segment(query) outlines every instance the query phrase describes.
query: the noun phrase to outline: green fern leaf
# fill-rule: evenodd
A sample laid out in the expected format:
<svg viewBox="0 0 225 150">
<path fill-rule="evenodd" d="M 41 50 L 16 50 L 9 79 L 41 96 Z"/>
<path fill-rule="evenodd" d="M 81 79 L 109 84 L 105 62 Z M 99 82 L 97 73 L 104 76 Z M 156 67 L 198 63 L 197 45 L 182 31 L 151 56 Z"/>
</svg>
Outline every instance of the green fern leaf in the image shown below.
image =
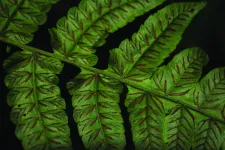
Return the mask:
<svg viewBox="0 0 225 150">
<path fill-rule="evenodd" d="M 225 87 L 225 67 L 220 67 L 222 68 L 217 68 L 208 73 L 200 82 L 198 87 L 196 87 L 193 91 L 193 98 L 195 101 L 195 103 L 199 108 L 204 109 L 211 109 L 219 107 L 223 108 L 223 105 L 220 104 L 225 104 L 225 91 L 224 93 Z M 223 116 L 224 118 L 225 120 L 225 116 Z"/>
<path fill-rule="evenodd" d="M 208 62 L 208 56 L 203 51 L 198 48 L 190 48 L 188 49 L 182 51 L 182 52 L 175 56 L 173 60 L 166 66 L 162 66 L 158 68 L 157 72 L 153 75 L 151 79 L 152 80 L 150 83 L 152 88 L 158 90 L 171 96 L 181 96 L 187 94 L 189 90 L 193 87 L 195 87 L 198 81 L 201 76 L 202 71 L 202 67 Z"/>
<path fill-rule="evenodd" d="M 119 95 L 122 91 L 122 85 L 118 81 L 102 76 L 97 73 L 95 74 L 89 71 L 84 70 L 71 81 L 67 85 L 71 95 L 73 95 L 72 100 L 72 104 L 74 108 L 74 119 L 77 123 L 79 134 L 82 138 L 85 148 L 90 149 L 123 149 L 126 143 L 124 133 L 123 121 L 118 103 L 119 103 Z"/>
<path fill-rule="evenodd" d="M 92 53 L 95 53 L 95 47 L 99 47 L 105 43 L 105 39 L 109 33 L 112 33 L 124 26 L 129 22 L 133 21 L 135 17 L 139 16 L 161 4 L 164 0 L 107 0 L 84 0 L 80 2 L 78 7 L 71 8 L 68 13 L 66 17 L 61 18 L 58 22 L 56 28 L 49 30 L 52 37 L 52 45 L 55 53 L 60 56 L 65 57 L 80 63 L 91 66 L 95 65 L 97 61 L 97 57 Z"/>
<path fill-rule="evenodd" d="M 214 148 L 218 150 L 222 148 L 225 137 L 225 125 L 221 122 L 224 118 L 225 97 L 224 78 L 224 68 L 214 70 L 199 82 L 201 75 L 203 66 L 207 64 L 208 60 L 208 56 L 199 48 L 189 48 L 176 55 L 172 61 L 165 66 L 160 66 L 164 60 L 176 47 L 181 38 L 183 32 L 192 19 L 205 5 L 205 3 L 176 3 L 166 7 L 158 12 L 154 15 L 149 17 L 145 23 L 136 34 L 133 35 L 130 41 L 127 39 L 122 42 L 119 48 L 111 50 L 110 55 L 109 68 L 104 71 L 118 74 L 122 80 L 120 80 L 128 85 L 128 92 L 125 104 L 130 114 L 130 121 L 132 128 L 132 133 L 133 139 L 136 149 L 210 149 Z M 211 119 L 210 115 L 218 119 L 218 120 Z"/>
<path fill-rule="evenodd" d="M 30 149 L 41 149 L 45 150 L 52 149 L 71 149 L 70 133 L 69 128 L 67 124 L 67 118 L 66 114 L 63 109 L 65 109 L 65 102 L 60 96 L 60 92 L 59 88 L 54 84 L 58 84 L 58 77 L 54 74 L 59 74 L 61 72 L 63 65 L 59 60 L 41 55 L 34 52 L 24 51 L 20 52 L 16 52 L 9 58 L 4 62 L 4 66 L 7 70 L 9 74 L 6 76 L 5 81 L 6 86 L 12 90 L 8 93 L 7 100 L 8 104 L 12 107 L 11 114 L 11 119 L 13 123 L 17 125 L 15 132 L 18 139 L 22 140 L 22 145 L 25 150 Z"/>
<path fill-rule="evenodd" d="M 195 149 L 212 149 L 213 146 L 216 149 L 220 149 L 225 137 L 224 136 L 224 130 L 225 126 L 219 122 L 211 120 L 203 115 L 184 107 L 160 98 L 151 94 L 142 92 L 129 87 L 130 92 L 127 97 L 128 111 L 131 111 L 130 117 L 130 121 L 132 125 L 133 137 L 134 142 L 137 149 Z"/>
<path fill-rule="evenodd" d="M 170 53 L 174 51 L 177 45 L 182 38 L 182 34 L 195 15 L 205 6 L 205 3 L 175 3 L 168 6 L 158 12 L 152 16 L 150 16 L 140 28 L 138 32 L 133 35 L 131 40 L 126 39 L 120 44 L 119 48 L 114 49 L 110 51 L 109 71 L 114 72 L 127 79 L 134 81 L 142 81 L 148 78 Z"/>
<path fill-rule="evenodd" d="M 225 139 L 225 125 L 212 119 L 204 114 L 200 113 L 202 108 L 195 104 L 192 99 L 193 93 L 196 93 L 196 87 L 199 87 L 204 81 L 208 77 L 214 73 L 209 73 L 199 84 L 198 81 L 201 75 L 202 66 L 207 62 L 207 55 L 201 50 L 196 48 L 192 48 L 183 51 L 179 54 L 175 56 L 173 60 L 166 66 L 160 67 L 156 73 L 152 77 L 150 82 L 145 86 L 150 86 L 151 88 L 180 100 L 187 100 L 184 106 L 169 99 L 160 97 L 149 92 L 144 92 L 128 86 L 128 95 L 125 104 L 130 114 L 130 120 L 132 127 L 133 139 L 137 149 L 174 149 L 172 148 L 181 149 L 220 149 Z M 214 110 L 205 111 L 207 113 L 222 119 L 224 117 L 219 113 L 222 108 L 216 109 L 213 106 Z M 224 80 L 223 77 L 214 77 L 214 81 L 219 81 L 216 83 L 221 83 L 221 90 L 218 86 L 220 93 L 225 93 L 224 83 L 220 80 Z M 225 99 L 221 95 L 220 104 L 225 104 Z M 192 105 L 196 107 L 196 110 L 192 110 L 188 105 Z M 224 74 L 224 69 L 216 69 L 216 71 L 220 71 Z M 216 88 L 214 92 L 219 92 Z M 209 97 L 206 94 L 204 98 Z M 200 88 L 205 92 L 204 88 Z"/>
<path fill-rule="evenodd" d="M 50 9 L 52 4 L 56 3 L 59 0 L 6 0 L 1 0 L 0 5 L 0 36 L 3 37 L 10 39 L 10 40 L 18 42 L 22 44 L 27 44 L 31 42 L 33 38 L 33 33 L 38 30 L 38 25 L 42 25 L 46 21 L 47 17 L 46 14 Z"/>
<path fill-rule="evenodd" d="M 70 9 L 66 17 L 60 19 L 55 27 L 49 30 L 51 37 L 54 54 L 25 45 L 23 42 L 31 40 L 32 33 L 37 30 L 37 20 L 45 21 L 45 14 L 56 0 L 49 1 L 3 0 L 0 7 L 0 40 L 4 42 L 24 49 L 24 51 L 15 53 L 3 63 L 8 73 L 5 79 L 5 84 L 10 90 L 7 97 L 8 104 L 12 107 L 11 116 L 12 123 L 17 124 L 15 134 L 22 142 L 24 149 L 42 149 L 46 150 L 55 149 L 71 149 L 70 132 L 67 124 L 68 120 L 64 111 L 66 102 L 60 96 L 60 89 L 55 85 L 59 82 L 56 74 L 60 74 L 63 67 L 62 61 L 72 64 L 81 69 L 80 73 L 66 85 L 72 97 L 73 116 L 78 128 L 79 133 L 86 149 L 94 150 L 99 149 L 124 149 L 126 144 L 125 135 L 119 103 L 124 84 L 129 89 L 124 103 L 129 113 L 133 141 L 137 150 L 152 149 L 161 150 L 178 149 L 209 150 L 207 149 L 225 150 L 225 67 L 214 69 L 202 78 L 202 70 L 208 61 L 208 55 L 200 48 L 195 47 L 185 49 L 178 54 L 167 64 L 163 61 L 173 52 L 180 41 L 185 30 L 193 18 L 206 4 L 205 2 L 190 2 L 174 3 L 164 8 L 148 18 L 140 28 L 138 32 L 134 34 L 130 40 L 126 39 L 121 43 L 119 47 L 110 51 L 110 58 L 107 70 L 102 70 L 92 67 L 97 61 L 97 57 L 94 53 L 96 48 L 104 44 L 107 36 L 132 21 L 137 17 L 163 3 L 166 0 L 82 0 L 78 6 Z M 17 31 L 26 26 L 28 30 Z M 36 8 L 31 10 L 27 7 L 31 5 Z M 9 37 L 7 31 L 14 31 Z M 32 16 L 27 19 L 28 14 Z M 16 43 L 17 38 L 21 40 Z"/>
</svg>

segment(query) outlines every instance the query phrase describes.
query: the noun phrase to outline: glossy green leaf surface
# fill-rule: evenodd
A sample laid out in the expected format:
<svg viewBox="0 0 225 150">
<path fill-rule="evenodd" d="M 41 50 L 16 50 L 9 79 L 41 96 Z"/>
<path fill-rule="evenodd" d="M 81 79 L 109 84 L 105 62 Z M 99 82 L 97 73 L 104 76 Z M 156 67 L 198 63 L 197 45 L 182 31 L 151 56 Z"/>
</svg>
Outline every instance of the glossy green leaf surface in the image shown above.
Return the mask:
<svg viewBox="0 0 225 150">
<path fill-rule="evenodd" d="M 123 121 L 122 117 L 120 113 L 120 108 L 118 104 L 120 99 L 120 94 L 122 91 L 122 86 L 120 82 L 100 75 L 99 74 L 83 70 L 83 71 L 67 84 L 69 90 L 71 95 L 73 95 L 72 100 L 72 104 L 74 108 L 74 112 L 73 114 L 75 122 L 77 123 L 79 134 L 82 138 L 85 148 L 93 150 L 98 149 L 116 149 L 120 150 L 123 149 L 126 143 L 124 133 Z"/>
<path fill-rule="evenodd" d="M 46 14 L 50 9 L 52 4 L 56 3 L 59 0 L 1 0 L 0 3 L 0 36 L 18 42 L 22 44 L 27 44 L 31 42 L 33 38 L 33 33 L 38 30 L 38 26 L 44 24 L 47 18 Z"/>
<path fill-rule="evenodd" d="M 163 63 L 164 59 L 168 57 L 170 53 L 174 51 L 177 45 L 182 38 L 184 31 L 193 18 L 205 5 L 205 3 L 175 3 L 168 6 L 164 8 L 148 18 L 143 25 L 142 25 L 137 33 L 133 34 L 131 40 L 127 39 L 122 42 L 119 47 L 109 51 L 110 52 L 109 71 L 114 72 L 127 79 L 134 81 L 142 81 L 149 78 L 149 77 L 156 69 L 159 65 Z"/>
<path fill-rule="evenodd" d="M 65 106 L 66 108 L 65 102 L 60 96 L 60 89 L 55 85 L 58 83 L 58 79 L 56 75 L 60 73 L 62 69 L 63 65 L 59 60 L 41 55 L 33 52 L 25 51 L 20 52 L 16 52 L 4 62 L 4 66 L 7 70 L 8 74 L 5 79 L 5 83 L 8 88 L 11 89 L 7 97 L 7 102 L 12 108 L 10 116 L 13 123 L 16 124 L 16 128 L 15 133 L 18 139 L 22 140 L 22 145 L 25 150 L 40 150 L 38 149 L 46 150 L 55 149 L 62 150 L 62 149 L 66 150 L 71 149 L 70 132 L 67 122 L 68 121 L 66 113 L 64 112 Z"/>
<path fill-rule="evenodd" d="M 137 17 L 161 4 L 165 0 L 84 0 L 80 2 L 79 7 L 74 7 L 69 10 L 67 16 L 60 19 L 57 23 L 56 28 L 51 29 L 50 31 L 52 38 L 52 45 L 55 53 L 60 56 L 65 57 L 80 63 L 92 66 L 96 64 L 98 58 L 92 53 L 95 53 L 95 47 L 99 47 L 105 43 L 105 39 L 109 33 L 112 33 L 124 26 L 129 22 L 133 21 Z"/>
</svg>

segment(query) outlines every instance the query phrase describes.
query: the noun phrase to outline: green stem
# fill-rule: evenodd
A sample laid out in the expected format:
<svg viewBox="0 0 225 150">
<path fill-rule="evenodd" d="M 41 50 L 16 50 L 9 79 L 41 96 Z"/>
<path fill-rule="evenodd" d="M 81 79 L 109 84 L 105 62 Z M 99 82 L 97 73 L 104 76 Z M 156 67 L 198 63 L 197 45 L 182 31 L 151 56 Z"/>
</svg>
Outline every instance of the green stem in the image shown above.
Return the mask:
<svg viewBox="0 0 225 150">
<path fill-rule="evenodd" d="M 220 122 L 224 124 L 225 124 L 225 121 L 222 119 L 218 117 L 216 117 L 204 110 L 201 110 L 194 105 L 193 103 L 183 100 L 178 100 L 167 95 L 153 90 L 148 87 L 143 87 L 145 86 L 135 84 L 126 79 L 124 79 L 118 75 L 114 73 L 111 73 L 107 71 L 98 69 L 81 64 L 58 56 L 48 52 L 44 51 L 40 49 L 14 42 L 4 38 L 0 37 L 0 41 L 19 47 L 22 49 L 24 49 L 28 50 L 32 52 L 36 52 L 41 54 L 47 56 L 61 60 L 61 61 L 69 63 L 73 65 L 82 69 L 85 69 L 90 71 L 93 72 L 105 75 L 106 76 L 113 78 L 120 81 L 121 82 L 140 90 L 144 91 L 157 96 L 168 100 L 179 104 L 187 107 L 193 110 Z"/>
<path fill-rule="evenodd" d="M 91 67 L 89 67 L 85 65 L 75 62 L 65 58 L 63 58 L 52 53 L 50 53 L 46 51 L 36 48 L 26 45 L 15 42 L 8 39 L 7 39 L 0 37 L 0 41 L 1 41 L 8 44 L 18 47 L 22 49 L 25 49 L 29 51 L 34 52 L 47 56 L 58 59 L 59 60 L 69 63 L 77 67 L 85 69 L 93 72 L 97 72 L 102 74 L 106 74 L 108 76 L 115 78 L 116 75 L 117 78 L 115 79 L 119 79 L 120 77 L 119 75 L 111 73 L 108 72 L 104 73 L 105 71 Z"/>
</svg>

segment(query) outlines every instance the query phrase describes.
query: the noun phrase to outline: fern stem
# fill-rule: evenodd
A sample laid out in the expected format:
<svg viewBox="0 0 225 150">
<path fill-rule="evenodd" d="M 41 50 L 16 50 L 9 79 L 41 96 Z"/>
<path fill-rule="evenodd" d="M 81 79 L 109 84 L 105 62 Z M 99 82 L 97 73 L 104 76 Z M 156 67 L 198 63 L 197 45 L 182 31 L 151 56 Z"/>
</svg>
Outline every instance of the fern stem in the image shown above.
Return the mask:
<svg viewBox="0 0 225 150">
<path fill-rule="evenodd" d="M 202 114 L 220 122 L 224 124 L 225 124 L 225 121 L 222 119 L 218 117 L 212 116 L 214 115 L 206 112 L 208 111 L 201 110 L 195 106 L 192 102 L 190 102 L 183 100 L 179 100 L 171 97 L 165 94 L 163 94 L 157 91 L 155 91 L 147 87 L 140 85 L 135 84 L 126 79 L 124 79 L 118 75 L 117 74 L 102 70 L 84 65 L 58 56 L 40 49 L 36 48 L 26 45 L 22 44 L 0 37 L 0 41 L 1 41 L 8 44 L 19 47 L 22 49 L 25 49 L 30 51 L 33 52 L 39 53 L 43 55 L 58 59 L 64 62 L 66 62 L 82 69 L 84 69 L 110 77 L 120 81 L 121 82 L 140 90 L 144 91 L 157 96 L 168 100 L 179 104 L 189 108 Z"/>
<path fill-rule="evenodd" d="M 18 43 L 14 41 L 9 40 L 11 39 L 5 39 L 7 38 L 0 37 L 0 41 L 1 41 L 5 43 L 9 44 L 13 46 L 19 47 L 19 48 L 28 50 L 32 52 L 36 52 L 42 54 L 46 56 L 54 57 L 55 58 L 53 54 L 40 49 L 36 48 L 26 45 Z"/>
<path fill-rule="evenodd" d="M 121 80 L 120 76 L 116 74 L 108 72 L 98 69 L 84 65 L 70 60 L 65 58 L 63 58 L 53 54 L 54 53 L 50 53 L 41 49 L 36 48 L 26 45 L 15 42 L 8 39 L 7 39 L 0 37 L 0 41 L 1 41 L 8 44 L 18 47 L 22 49 L 25 49 L 29 51 L 34 52 L 47 56 L 54 58 L 55 58 L 64 62 L 66 62 L 75 66 L 81 68 L 94 72 L 100 73 L 118 80 Z"/>
</svg>

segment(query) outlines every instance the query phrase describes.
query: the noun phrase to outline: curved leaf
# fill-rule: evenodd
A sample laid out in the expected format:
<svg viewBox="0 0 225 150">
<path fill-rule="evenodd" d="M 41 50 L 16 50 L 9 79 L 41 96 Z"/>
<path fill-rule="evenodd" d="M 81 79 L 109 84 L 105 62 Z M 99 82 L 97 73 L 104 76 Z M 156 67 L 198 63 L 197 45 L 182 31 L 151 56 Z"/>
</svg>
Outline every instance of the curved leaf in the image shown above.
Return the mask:
<svg viewBox="0 0 225 150">
<path fill-rule="evenodd" d="M 137 33 L 133 34 L 131 40 L 126 39 L 120 44 L 119 48 L 114 49 L 110 51 L 109 71 L 114 72 L 125 78 L 130 80 L 139 82 L 144 80 L 148 78 L 157 68 L 172 51 L 174 51 L 177 45 L 182 38 L 182 34 L 195 15 L 205 6 L 205 2 L 199 2 L 197 3 L 175 3 L 168 6 L 159 11 L 155 14 L 149 17 L 141 27 Z"/>
<path fill-rule="evenodd" d="M 84 0 L 80 2 L 78 7 L 71 8 L 68 12 L 67 16 L 60 19 L 57 23 L 56 28 L 51 29 L 50 32 L 52 39 L 52 45 L 55 53 L 63 57 L 68 57 L 73 60 L 80 63 L 86 64 L 91 66 L 95 65 L 97 61 L 97 57 L 92 53 L 95 53 L 94 47 L 99 47 L 105 43 L 105 39 L 109 33 L 112 33 L 124 26 L 129 22 L 133 21 L 135 17 L 139 16 L 161 4 L 165 0 Z"/>
<path fill-rule="evenodd" d="M 59 0 L 5 0 L 1 0 L 0 5 L 0 36 L 3 37 L 7 38 L 20 43 L 23 44 L 27 44 L 31 42 L 33 38 L 33 33 L 38 30 L 38 25 L 42 25 L 46 20 L 47 17 L 46 14 L 50 9 L 52 4 L 56 3 Z"/>
<path fill-rule="evenodd" d="M 72 104 L 74 108 L 74 121 L 78 124 L 78 128 L 79 134 L 82 138 L 85 148 L 93 150 L 96 149 L 123 149 L 126 143 L 124 133 L 123 121 L 122 117 L 120 113 L 119 100 L 119 95 L 122 90 L 122 85 L 118 81 L 102 76 L 97 73 L 86 71 L 83 70 L 81 73 L 76 76 L 73 80 L 69 82 L 67 86 L 69 90 L 71 95 L 73 95 L 72 100 Z"/>
<path fill-rule="evenodd" d="M 11 119 L 13 123 L 17 125 L 16 128 L 15 133 L 18 139 L 22 140 L 22 145 L 25 150 L 32 149 L 38 150 L 40 149 L 44 150 L 55 149 L 71 149 L 70 133 L 69 128 L 67 124 L 67 116 L 63 109 L 65 109 L 66 105 L 64 100 L 60 96 L 60 89 L 54 84 L 58 84 L 58 77 L 54 74 L 59 74 L 61 72 L 63 65 L 60 61 L 53 58 L 47 57 L 33 52 L 25 51 L 20 52 L 16 52 L 9 58 L 4 62 L 4 66 L 7 70 L 9 74 L 6 76 L 5 81 L 6 86 L 11 89 L 7 96 L 7 100 L 8 104 L 12 107 L 11 114 Z"/>
</svg>

